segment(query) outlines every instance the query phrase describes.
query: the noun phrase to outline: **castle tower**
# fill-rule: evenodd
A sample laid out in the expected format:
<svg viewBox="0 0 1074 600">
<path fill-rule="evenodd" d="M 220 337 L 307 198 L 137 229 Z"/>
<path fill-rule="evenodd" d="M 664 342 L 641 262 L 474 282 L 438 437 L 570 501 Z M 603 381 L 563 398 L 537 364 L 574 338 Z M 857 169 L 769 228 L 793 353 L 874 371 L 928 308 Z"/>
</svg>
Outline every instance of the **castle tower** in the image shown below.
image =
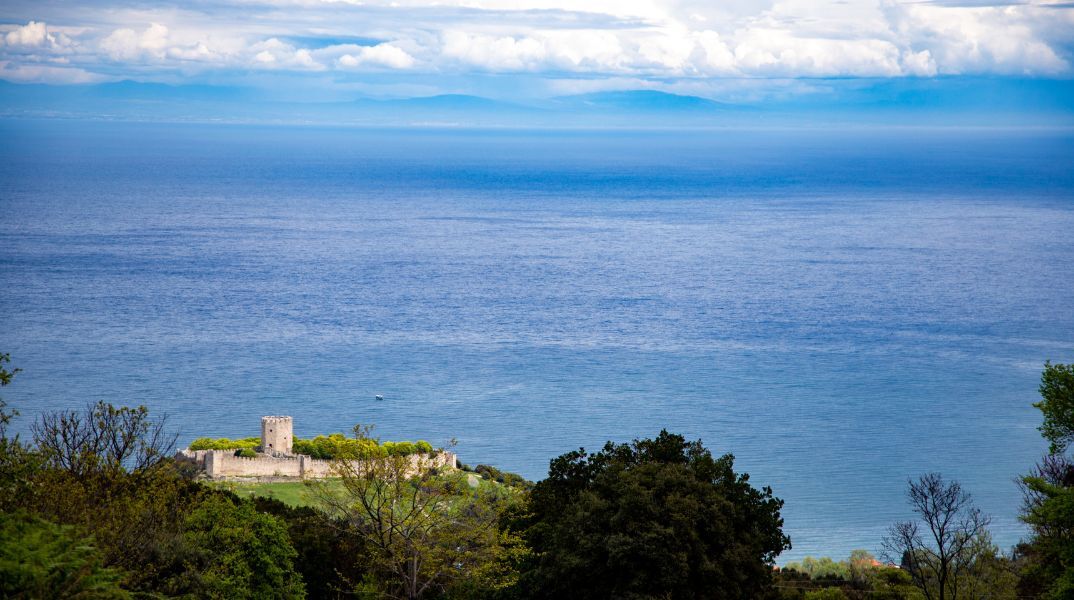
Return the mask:
<svg viewBox="0 0 1074 600">
<path fill-rule="evenodd" d="M 261 421 L 261 451 L 270 454 L 292 454 L 293 422 L 291 416 L 262 416 Z"/>
</svg>

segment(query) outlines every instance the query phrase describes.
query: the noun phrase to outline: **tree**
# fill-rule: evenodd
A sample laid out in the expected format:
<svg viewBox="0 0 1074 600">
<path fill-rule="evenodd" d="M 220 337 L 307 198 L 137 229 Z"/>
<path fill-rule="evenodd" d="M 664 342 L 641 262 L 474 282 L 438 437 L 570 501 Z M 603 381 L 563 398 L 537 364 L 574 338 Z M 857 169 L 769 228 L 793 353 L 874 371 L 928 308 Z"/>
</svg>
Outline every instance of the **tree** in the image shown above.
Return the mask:
<svg viewBox="0 0 1074 600">
<path fill-rule="evenodd" d="M 379 578 L 374 583 L 381 593 L 394 598 L 414 599 L 444 592 L 464 579 L 481 580 L 485 587 L 500 588 L 513 582 L 513 571 L 503 568 L 510 554 L 518 551 L 518 537 L 498 527 L 501 514 L 515 501 L 513 492 L 502 486 L 471 487 L 460 479 L 440 476 L 434 454 L 383 453 L 340 454 L 333 460 L 333 473 L 339 476 L 342 490 L 325 481 L 309 483 L 311 492 L 327 510 L 329 517 L 340 518 L 349 531 L 360 539 Z M 362 448 L 370 441 L 371 427 L 355 426 L 354 433 Z"/>
<path fill-rule="evenodd" d="M 121 572 L 103 566 L 103 558 L 90 538 L 78 535 L 71 526 L 62 526 L 22 513 L 0 513 L 0 596 L 13 599 L 58 598 L 76 598 L 88 600 L 121 599 L 129 598 L 129 594 L 119 587 Z"/>
<path fill-rule="evenodd" d="M 892 561 L 901 559 L 902 565 L 928 600 L 956 600 L 969 583 L 969 574 L 977 559 L 982 537 L 987 535 L 987 529 L 990 519 L 973 506 L 971 495 L 962 489 L 958 481 L 947 483 L 940 474 L 930 473 L 920 477 L 917 481 L 909 480 L 908 499 L 919 520 L 893 524 L 884 542 L 885 556 Z"/>
<path fill-rule="evenodd" d="M 7 435 L 7 428 L 13 418 L 18 416 L 18 411 L 8 409 L 5 401 L 0 398 L 0 510 L 11 510 L 29 491 L 31 477 L 40 470 L 41 458 L 22 443 L 17 435 L 11 439 Z M 10 362 L 10 354 L 0 354 L 0 387 L 4 387 L 12 383 L 14 376 L 21 370 L 17 368 L 8 370 L 4 364 Z"/>
<path fill-rule="evenodd" d="M 737 599 L 755 599 L 770 582 L 774 558 L 791 544 L 782 531 L 781 505 L 768 487 L 758 490 L 750 485 L 746 474 L 735 474 L 731 454 L 715 459 L 699 442 L 688 442 L 681 436 L 662 431 L 655 439 L 636 440 L 630 444 L 607 443 L 602 451 L 589 455 L 583 448 L 551 460 L 548 478 L 536 484 L 532 492 L 526 537 L 534 556 L 519 586 L 532 597 L 638 598 L 643 597 Z"/>
<path fill-rule="evenodd" d="M 1021 480 L 1024 497 L 1022 519 L 1032 528 L 1033 538 L 1022 549 L 1022 561 L 1025 565 L 1021 584 L 1023 592 L 1043 591 L 1046 598 L 1057 599 L 1074 597 L 1074 464 L 1065 454 L 1074 439 L 1074 365 L 1067 365 L 1046 363 L 1039 388 L 1042 400 L 1034 405 L 1043 413 L 1044 421 L 1040 430 L 1050 444 L 1050 454 L 1043 459 L 1032 472 Z"/>
<path fill-rule="evenodd" d="M 34 442 L 52 466 L 69 472 L 79 478 L 101 471 L 115 472 L 124 471 L 141 474 L 147 473 L 159 467 L 172 453 L 179 433 L 168 433 L 166 416 L 152 421 L 146 407 L 116 407 L 102 401 L 79 410 L 66 410 L 43 413 L 31 428 Z"/>
<path fill-rule="evenodd" d="M 1017 590 L 1018 578 L 1013 561 L 1000 553 L 998 548 L 992 541 L 991 536 L 987 531 L 976 538 L 974 545 L 970 550 L 973 559 L 965 573 L 965 584 L 960 592 L 962 598 L 986 600 L 1015 600 L 1018 596 Z"/>
<path fill-rule="evenodd" d="M 6 353 L 0 353 L 0 387 L 4 387 L 10 384 L 15 376 L 21 370 L 17 368 L 8 371 L 4 364 L 10 362 L 10 355 Z M 0 439 L 6 439 L 6 429 L 13 417 L 18 415 L 17 411 L 8 411 L 6 402 L 0 399 Z"/>
<path fill-rule="evenodd" d="M 251 598 L 300 599 L 305 597 L 305 589 L 300 575 L 295 571 L 293 562 L 297 554 L 291 543 L 285 526 L 273 516 L 257 512 L 249 500 L 234 501 L 221 495 L 214 495 L 202 502 L 186 519 L 185 537 L 190 546 L 197 550 L 199 567 L 194 587 L 200 597 L 238 599 Z"/>
<path fill-rule="evenodd" d="M 1040 428 L 1041 433 L 1050 443 L 1050 453 L 1061 454 L 1074 440 L 1074 365 L 1052 364 L 1046 361 L 1039 388 L 1042 400 L 1034 405 L 1043 412 L 1044 421 Z"/>
<path fill-rule="evenodd" d="M 260 496 L 251 499 L 257 511 L 273 515 L 286 524 L 291 542 L 298 555 L 295 559 L 295 569 L 300 573 L 305 584 L 308 597 L 315 598 L 350 597 L 353 585 L 349 582 L 361 581 L 369 572 L 368 566 L 362 561 L 356 561 L 354 556 L 363 556 L 367 554 L 360 540 L 349 534 L 346 527 L 332 518 L 328 518 L 319 510 L 308 506 L 292 507 L 276 499 Z"/>
</svg>

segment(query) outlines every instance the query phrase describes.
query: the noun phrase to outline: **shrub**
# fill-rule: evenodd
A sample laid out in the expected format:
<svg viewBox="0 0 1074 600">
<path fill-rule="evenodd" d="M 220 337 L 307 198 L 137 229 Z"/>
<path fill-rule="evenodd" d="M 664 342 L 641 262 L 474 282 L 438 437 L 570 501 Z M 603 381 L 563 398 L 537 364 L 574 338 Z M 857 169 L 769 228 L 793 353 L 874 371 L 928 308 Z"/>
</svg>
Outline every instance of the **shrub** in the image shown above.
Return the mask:
<svg viewBox="0 0 1074 600">
<path fill-rule="evenodd" d="M 791 544 L 782 531 L 781 502 L 769 488 L 754 489 L 745 473 L 735 473 L 731 454 L 716 458 L 700 444 L 662 430 L 655 439 L 635 440 L 631 445 L 608 442 L 601 452 L 590 454 L 580 449 L 552 460 L 547 478 L 537 483 L 530 495 L 524 535 L 535 558 L 522 573 L 518 591 L 536 598 L 691 598 L 758 599 L 771 582 L 774 558 Z"/>
<path fill-rule="evenodd" d="M 249 448 L 241 448 L 235 452 L 235 456 L 247 458 L 253 458 L 257 457 L 257 453 L 253 449 Z"/>
<path fill-rule="evenodd" d="M 75 597 L 89 599 L 112 599 L 129 598 L 129 594 L 119 588 L 120 572 L 103 566 L 103 556 L 90 539 L 77 534 L 74 527 L 57 525 L 39 518 L 20 513 L 12 514 L 0 514 L 0 596 L 7 598 L 45 598 Z"/>
<path fill-rule="evenodd" d="M 530 489 L 535 485 L 518 474 L 502 471 L 492 466 L 481 464 L 472 470 L 485 479 L 495 481 L 506 486 L 524 489 Z"/>
<path fill-rule="evenodd" d="M 416 453 L 416 450 L 413 443 L 403 441 L 405 442 L 386 442 L 384 445 L 389 455 L 394 456 L 404 456 Z"/>
<path fill-rule="evenodd" d="M 257 437 L 252 437 L 232 440 L 228 438 L 219 438 L 215 439 L 202 437 L 196 439 L 189 445 L 189 449 L 193 451 L 200 450 L 218 450 L 257 449 L 260 445 L 261 440 Z"/>
<path fill-rule="evenodd" d="M 334 433 L 329 435 L 321 435 L 308 439 L 294 438 L 292 450 L 295 454 L 302 454 L 318 459 L 353 458 L 369 458 L 387 456 L 403 456 L 418 453 L 433 453 L 433 446 L 423 439 L 416 442 L 384 442 L 380 444 L 370 439 L 357 439 L 348 437 L 341 433 Z M 261 438 L 253 437 L 239 439 L 219 438 L 215 439 L 203 437 L 195 439 L 189 446 L 189 450 L 258 450 Z M 254 454 L 236 452 L 236 456 L 254 456 Z"/>
<path fill-rule="evenodd" d="M 817 590 L 807 591 L 805 595 L 805 600 L 846 600 L 847 597 L 840 588 L 829 587 Z"/>
<path fill-rule="evenodd" d="M 401 456 L 424 452 L 432 452 L 432 447 L 427 441 L 409 442 L 384 442 L 379 444 L 375 441 L 370 439 L 359 439 L 347 437 L 340 433 L 335 433 L 326 436 L 322 435 L 309 439 L 295 439 L 293 445 L 293 452 L 297 454 L 303 454 L 319 459 L 352 458 L 371 458 L 389 456 Z"/>
<path fill-rule="evenodd" d="M 201 567 L 196 574 L 197 596 L 217 598 L 305 599 L 305 588 L 301 577 L 294 567 L 294 561 L 298 554 L 291 543 L 285 523 L 276 517 L 258 512 L 251 501 L 240 500 L 237 504 L 231 499 L 221 496 L 211 496 L 199 504 L 185 520 L 184 540 L 197 557 L 194 561 Z"/>
</svg>

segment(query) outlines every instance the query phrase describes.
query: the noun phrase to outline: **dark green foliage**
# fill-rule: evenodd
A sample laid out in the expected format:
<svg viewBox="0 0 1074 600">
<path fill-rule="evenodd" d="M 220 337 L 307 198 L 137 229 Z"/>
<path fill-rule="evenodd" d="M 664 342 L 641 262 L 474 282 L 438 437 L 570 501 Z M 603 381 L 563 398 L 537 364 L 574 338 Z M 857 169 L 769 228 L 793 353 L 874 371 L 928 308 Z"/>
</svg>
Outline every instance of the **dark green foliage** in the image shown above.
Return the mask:
<svg viewBox="0 0 1074 600">
<path fill-rule="evenodd" d="M 349 597 L 348 591 L 369 574 L 367 562 L 355 558 L 368 555 L 368 551 L 361 545 L 361 540 L 347 533 L 345 523 L 308 507 L 293 508 L 277 500 L 259 497 L 252 500 L 258 511 L 275 516 L 286 524 L 291 542 L 298 553 L 294 563 L 305 583 L 308 596 L 312 598 L 324 598 Z"/>
<path fill-rule="evenodd" d="M 790 544 L 782 532 L 781 503 L 768 488 L 758 490 L 749 484 L 747 475 L 734 473 L 732 455 L 716 459 L 698 442 L 686 442 L 683 437 L 663 431 L 654 439 L 619 445 L 608 442 L 602 451 L 591 455 L 582 450 L 564 454 L 551 462 L 549 478 L 536 484 L 532 492 L 530 525 L 525 535 L 534 553 L 533 565 L 524 573 L 520 587 L 525 594 L 541 598 L 665 598 L 756 599 L 770 582 L 773 559 Z"/>
<path fill-rule="evenodd" d="M 247 458 L 256 458 L 257 455 L 256 451 L 250 448 L 242 448 L 235 451 L 235 456 Z"/>
<path fill-rule="evenodd" d="M 190 547 L 194 549 L 198 564 L 197 591 L 200 597 L 239 599 L 254 598 L 298 599 L 306 597 L 301 578 L 294 570 L 293 562 L 297 554 L 292 545 L 284 525 L 273 516 L 257 512 L 250 501 L 234 501 L 221 495 L 214 495 L 204 500 L 186 518 L 184 536 Z"/>
<path fill-rule="evenodd" d="M 1034 533 L 1027 555 L 1032 559 L 1026 566 L 1026 578 L 1036 582 L 1036 586 L 1044 589 L 1046 598 L 1059 599 L 1074 597 L 1074 466 L 1060 456 L 1051 456 L 1033 474 L 1022 479 L 1027 501 L 1022 517 Z"/>
<path fill-rule="evenodd" d="M 40 468 L 43 462 L 42 457 L 25 446 L 18 437 L 10 438 L 6 436 L 6 429 L 12 419 L 18 415 L 17 411 L 7 409 L 7 403 L 0 398 L 0 511 L 12 510 L 18 506 L 18 499 L 30 493 L 31 478 Z M 0 388 L 9 385 L 20 369 L 13 369 L 8 371 L 4 364 L 11 360 L 8 354 L 0 354 Z"/>
<path fill-rule="evenodd" d="M 0 598 L 26 598 L 119 599 L 128 598 L 129 594 L 118 586 L 121 574 L 116 570 L 104 567 L 102 556 L 90 539 L 78 534 L 73 527 L 57 525 L 23 513 L 0 513 Z"/>
<path fill-rule="evenodd" d="M 1045 457 L 1031 474 L 1022 478 L 1025 501 L 1022 518 L 1031 528 L 1033 535 L 1029 543 L 1019 547 L 1018 563 L 1023 567 L 1020 591 L 1026 594 L 1041 593 L 1042 597 L 1056 600 L 1074 597 L 1074 463 L 1064 454 L 1074 440 L 1074 365 L 1046 363 L 1039 388 L 1042 401 L 1033 405 L 1041 410 L 1044 420 L 1040 429 L 1044 437 L 1049 441 L 1051 454 Z"/>
<path fill-rule="evenodd" d="M 1074 364 L 1068 365 L 1046 363 L 1042 375 L 1039 389 L 1042 400 L 1034 405 L 1043 412 L 1044 421 L 1040 428 L 1041 433 L 1050 443 L 1050 453 L 1055 454 L 1062 453 L 1074 439 Z"/>
<path fill-rule="evenodd" d="M 0 480 L 5 490 L 17 492 L 0 496 L 0 507 L 6 514 L 18 511 L 64 526 L 64 530 L 93 539 L 102 565 L 122 573 L 121 588 L 141 594 L 198 597 L 241 597 L 240 588 L 250 589 L 260 597 L 265 595 L 255 580 L 271 583 L 282 597 L 303 597 L 303 588 L 289 561 L 295 556 L 284 528 L 272 516 L 257 514 L 249 504 L 241 504 L 234 495 L 212 489 L 179 476 L 165 456 L 171 438 L 164 433 L 161 421 L 151 421 L 144 408 L 128 409 L 100 403 L 79 411 L 47 413 L 33 426 L 37 447 L 28 448 L 8 438 L 0 438 Z M 34 597 L 48 597 L 29 590 L 24 592 Z"/>
<path fill-rule="evenodd" d="M 0 353 L 0 387 L 2 387 L 10 384 L 13 378 L 21 369 L 16 368 L 8 371 L 4 363 L 10 363 L 10 354 L 6 353 Z"/>
<path fill-rule="evenodd" d="M 901 569 L 890 567 L 883 567 L 875 570 L 870 574 L 868 580 L 871 593 L 867 596 L 871 599 L 888 600 L 919 600 L 923 598 L 921 592 L 914 586 L 911 576 Z"/>
<path fill-rule="evenodd" d="M 0 388 L 10 384 L 15 376 L 20 370 L 16 368 L 8 371 L 4 363 L 10 363 L 10 355 L 5 353 L 0 353 Z M 18 412 L 13 410 L 7 410 L 7 403 L 0 398 L 0 438 L 6 438 L 6 429 L 12 418 L 18 415 Z"/>
</svg>

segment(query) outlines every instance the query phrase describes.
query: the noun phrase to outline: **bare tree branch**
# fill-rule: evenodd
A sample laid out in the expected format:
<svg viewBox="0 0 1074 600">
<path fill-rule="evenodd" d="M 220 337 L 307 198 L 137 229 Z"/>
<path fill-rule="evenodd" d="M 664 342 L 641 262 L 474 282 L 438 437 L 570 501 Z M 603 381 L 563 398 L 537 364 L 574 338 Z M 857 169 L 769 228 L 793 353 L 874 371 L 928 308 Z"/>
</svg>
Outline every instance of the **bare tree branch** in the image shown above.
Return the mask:
<svg viewBox="0 0 1074 600">
<path fill-rule="evenodd" d="M 973 507 L 971 495 L 963 490 L 957 481 L 947 483 L 939 473 L 929 473 L 916 480 L 909 480 L 907 496 L 913 510 L 924 524 L 927 531 L 924 536 L 918 522 L 906 522 L 893 525 L 883 543 L 884 557 L 893 562 L 898 559 L 927 600 L 957 600 L 960 591 L 971 585 L 964 575 L 972 569 L 979 555 L 980 541 L 987 538 L 990 518 Z"/>
</svg>

